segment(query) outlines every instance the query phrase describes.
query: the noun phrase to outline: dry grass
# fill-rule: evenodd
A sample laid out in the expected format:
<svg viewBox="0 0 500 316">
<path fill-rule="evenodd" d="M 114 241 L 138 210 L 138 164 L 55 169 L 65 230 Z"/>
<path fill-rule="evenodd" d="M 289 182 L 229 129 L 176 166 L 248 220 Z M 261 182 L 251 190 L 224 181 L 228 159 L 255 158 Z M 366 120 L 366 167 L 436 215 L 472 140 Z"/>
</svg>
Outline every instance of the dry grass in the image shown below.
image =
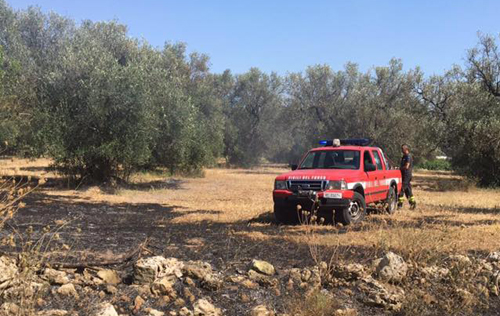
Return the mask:
<svg viewBox="0 0 500 316">
<path fill-rule="evenodd" d="M 370 250 L 376 252 L 387 249 L 398 251 L 409 259 L 420 260 L 425 258 L 430 260 L 449 253 L 486 252 L 500 249 L 500 191 L 476 188 L 462 178 L 446 172 L 424 172 L 415 174 L 414 191 L 418 204 L 417 211 L 410 211 L 407 207 L 393 215 L 374 214 L 367 217 L 366 221 L 360 225 L 344 228 L 329 226 L 314 227 L 318 237 L 314 242 L 321 246 L 342 245 L 358 251 Z M 109 194 L 97 187 L 74 190 L 51 188 L 45 190 L 45 194 L 91 203 L 128 204 L 154 203 L 171 207 L 176 216 L 171 223 L 245 223 L 249 229 L 232 232 L 235 236 L 242 235 L 252 240 L 259 241 L 271 239 L 301 243 L 305 241 L 302 234 L 306 228 L 299 226 L 277 227 L 272 222 L 272 189 L 275 176 L 287 170 L 274 166 L 255 169 L 207 169 L 204 178 L 165 178 L 157 174 L 138 174 L 133 177 L 131 186 Z M 0 168 L 2 173 L 23 172 L 33 175 L 55 176 L 42 168 L 50 162 L 46 160 L 6 160 L 0 160 Z M 278 229 L 284 233 L 275 234 Z"/>
</svg>

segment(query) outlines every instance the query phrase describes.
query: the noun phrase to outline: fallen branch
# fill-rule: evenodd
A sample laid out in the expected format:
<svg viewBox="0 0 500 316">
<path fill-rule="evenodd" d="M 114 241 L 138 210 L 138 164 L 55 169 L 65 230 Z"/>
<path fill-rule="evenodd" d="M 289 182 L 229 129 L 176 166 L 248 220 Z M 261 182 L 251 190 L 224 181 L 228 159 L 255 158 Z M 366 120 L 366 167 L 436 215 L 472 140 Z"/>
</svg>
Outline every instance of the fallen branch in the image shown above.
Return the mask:
<svg viewBox="0 0 500 316">
<path fill-rule="evenodd" d="M 49 266 L 56 268 L 78 269 L 107 266 L 122 264 L 131 261 L 136 255 L 138 260 L 139 259 L 143 251 L 147 250 L 146 246 L 149 240 L 148 238 L 134 249 L 117 257 L 119 258 L 98 261 L 82 262 L 71 263 L 59 262 L 49 262 L 44 265 Z"/>
</svg>

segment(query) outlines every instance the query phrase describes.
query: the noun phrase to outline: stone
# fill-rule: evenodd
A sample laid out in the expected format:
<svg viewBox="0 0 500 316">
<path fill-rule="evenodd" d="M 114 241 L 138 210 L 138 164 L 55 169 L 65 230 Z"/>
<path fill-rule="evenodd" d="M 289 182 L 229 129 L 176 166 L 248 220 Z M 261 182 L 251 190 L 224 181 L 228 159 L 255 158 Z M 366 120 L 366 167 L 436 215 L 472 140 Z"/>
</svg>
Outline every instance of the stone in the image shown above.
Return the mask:
<svg viewBox="0 0 500 316">
<path fill-rule="evenodd" d="M 201 284 L 202 288 L 209 290 L 214 291 L 218 290 L 222 288 L 223 284 L 222 280 L 220 278 L 213 274 L 206 274 L 201 281 Z"/>
<path fill-rule="evenodd" d="M 422 273 L 428 278 L 435 279 L 442 279 L 449 275 L 450 271 L 446 268 L 442 268 L 437 266 L 429 266 L 431 267 L 426 267 L 421 269 Z"/>
<path fill-rule="evenodd" d="M 57 293 L 64 296 L 71 296 L 77 298 L 78 298 L 78 294 L 73 284 L 72 283 L 68 283 L 61 286 L 57 289 Z"/>
<path fill-rule="evenodd" d="M 103 269 L 105 270 L 100 270 L 97 272 L 97 276 L 105 282 L 103 283 L 115 285 L 121 283 L 121 279 L 116 271 L 107 269 Z"/>
<path fill-rule="evenodd" d="M 165 313 L 157 310 L 155 309 L 150 309 L 149 311 L 149 315 L 152 316 L 164 316 Z"/>
<path fill-rule="evenodd" d="M 348 308 L 344 309 L 338 309 L 334 312 L 334 316 L 354 316 L 358 315 L 357 310 L 352 308 Z"/>
<path fill-rule="evenodd" d="M 134 284 L 145 284 L 152 283 L 159 278 L 170 275 L 174 275 L 178 278 L 182 277 L 182 269 L 184 265 L 183 262 L 175 258 L 165 258 L 161 256 L 156 256 L 154 257 L 142 258 L 138 260 L 134 266 Z"/>
<path fill-rule="evenodd" d="M 118 316 L 118 314 L 112 304 L 108 302 L 104 302 L 98 306 L 96 312 L 92 315 L 97 316 Z"/>
<path fill-rule="evenodd" d="M 255 282 L 248 279 L 244 279 L 244 280 L 240 282 L 241 285 L 247 288 L 252 289 L 257 289 L 259 286 L 259 284 Z"/>
<path fill-rule="evenodd" d="M 262 260 L 258 260 L 254 259 L 253 261 L 252 259 L 251 267 L 252 269 L 258 272 L 266 275 L 271 276 L 275 274 L 275 269 L 273 265 L 267 262 Z"/>
<path fill-rule="evenodd" d="M 268 308 L 264 305 L 258 305 L 253 308 L 250 314 L 252 316 L 273 316 L 276 314 L 272 311 L 268 310 Z"/>
<path fill-rule="evenodd" d="M 193 312 L 186 307 L 182 307 L 179 311 L 179 316 L 193 316 Z"/>
<path fill-rule="evenodd" d="M 402 257 L 392 252 L 388 252 L 382 259 L 377 267 L 376 272 L 380 279 L 389 282 L 395 283 L 400 282 L 405 278 L 408 271 L 408 267 Z"/>
<path fill-rule="evenodd" d="M 4 302 L 0 307 L 0 315 L 18 315 L 20 311 L 20 309 L 18 305 L 14 303 L 8 302 Z"/>
<path fill-rule="evenodd" d="M 184 283 L 189 286 L 191 287 L 195 287 L 196 285 L 196 284 L 190 277 L 186 277 L 184 280 Z"/>
<path fill-rule="evenodd" d="M 116 294 L 118 291 L 118 290 L 115 286 L 111 285 L 107 285 L 105 289 L 105 292 L 112 295 Z"/>
<path fill-rule="evenodd" d="M 187 287 L 183 289 L 183 295 L 192 305 L 196 299 L 196 298 L 189 289 L 189 287 L 188 289 Z"/>
<path fill-rule="evenodd" d="M 35 315 L 39 316 L 63 316 L 68 315 L 68 311 L 59 309 L 51 309 L 53 310 L 48 310 L 40 311 Z"/>
<path fill-rule="evenodd" d="M 6 256 L 1 256 L 0 259 L 0 284 L 13 279 L 17 276 L 18 272 L 18 269 L 15 261 L 12 259 Z"/>
<path fill-rule="evenodd" d="M 388 310 L 394 311 L 398 311 L 401 309 L 404 298 L 404 290 L 397 288 L 387 288 L 374 279 L 370 275 L 356 282 L 358 288 L 365 296 L 363 300 L 366 305 L 371 306 L 382 307 Z"/>
<path fill-rule="evenodd" d="M 470 257 L 458 254 L 456 255 L 451 255 L 447 258 L 449 258 L 449 260 L 459 263 L 463 265 L 467 265 L 471 264 L 471 262 Z"/>
<path fill-rule="evenodd" d="M 278 284 L 278 280 L 257 272 L 253 270 L 249 270 L 247 274 L 249 278 L 253 281 L 255 281 L 259 284 L 263 286 L 275 286 Z"/>
<path fill-rule="evenodd" d="M 154 282 L 151 287 L 151 292 L 156 295 L 162 295 L 175 296 L 177 295 L 172 294 L 176 292 L 174 288 L 175 280 L 176 279 L 173 280 L 171 276 L 169 277 L 164 277 Z"/>
<path fill-rule="evenodd" d="M 145 301 L 139 294 L 134 300 L 134 312 L 136 313 L 140 310 L 142 306 L 145 302 Z"/>
<path fill-rule="evenodd" d="M 195 302 L 193 306 L 194 312 L 194 316 L 218 316 L 222 315 L 221 310 L 217 308 L 207 300 L 205 299 L 200 299 Z"/>
<path fill-rule="evenodd" d="M 69 283 L 70 281 L 68 277 L 66 272 L 53 269 L 49 268 L 45 268 L 43 273 L 41 277 L 52 285 L 63 285 Z"/>
<path fill-rule="evenodd" d="M 488 258 L 487 256 L 487 261 L 492 262 L 500 262 L 500 251 L 498 252 L 493 252 L 489 253 Z"/>
<path fill-rule="evenodd" d="M 211 266 L 209 263 L 201 261 L 189 261 L 184 264 L 184 265 L 182 270 L 185 275 L 194 279 L 198 279 L 200 280 L 204 279 L 206 275 L 211 274 L 212 274 L 213 271 Z"/>
<path fill-rule="evenodd" d="M 356 280 L 361 278 L 365 276 L 366 275 L 365 270 L 363 265 L 356 263 L 350 263 L 352 264 L 345 265 L 341 265 L 339 266 L 334 269 L 333 273 L 335 277 L 342 278 L 348 280 Z"/>
</svg>

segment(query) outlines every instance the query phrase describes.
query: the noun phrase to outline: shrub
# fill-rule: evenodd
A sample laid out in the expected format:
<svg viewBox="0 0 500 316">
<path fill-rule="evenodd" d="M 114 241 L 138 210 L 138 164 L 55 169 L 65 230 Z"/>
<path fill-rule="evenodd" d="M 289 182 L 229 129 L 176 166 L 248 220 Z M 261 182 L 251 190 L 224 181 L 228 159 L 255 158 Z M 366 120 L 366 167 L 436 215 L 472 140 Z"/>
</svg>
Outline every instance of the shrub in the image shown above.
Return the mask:
<svg viewBox="0 0 500 316">
<path fill-rule="evenodd" d="M 433 160 L 425 160 L 421 162 L 416 165 L 416 168 L 421 169 L 431 170 L 446 171 L 450 171 L 452 170 L 452 166 L 450 162 L 450 161 L 442 159 L 437 159 Z"/>
</svg>

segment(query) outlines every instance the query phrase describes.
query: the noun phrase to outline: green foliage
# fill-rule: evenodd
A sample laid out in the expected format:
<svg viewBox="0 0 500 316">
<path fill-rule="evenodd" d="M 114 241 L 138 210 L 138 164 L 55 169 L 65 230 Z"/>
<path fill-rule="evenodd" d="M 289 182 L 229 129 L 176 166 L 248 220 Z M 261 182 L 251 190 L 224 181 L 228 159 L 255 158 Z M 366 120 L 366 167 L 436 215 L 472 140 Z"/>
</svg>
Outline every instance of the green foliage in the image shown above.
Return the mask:
<svg viewBox="0 0 500 316">
<path fill-rule="evenodd" d="M 400 158 L 400 145 L 405 142 L 411 146 L 416 163 L 431 169 L 450 167 L 431 160 L 438 151 L 451 157 L 451 167 L 484 185 L 500 185 L 500 63 L 496 37 L 481 36 L 477 47 L 469 51 L 465 68 L 455 67 L 442 76 L 425 77 L 418 68 L 404 71 L 401 60 L 393 59 L 387 65 L 362 72 L 351 62 L 338 72 L 325 65 L 310 66 L 304 72 L 285 75 L 266 74 L 255 68 L 235 76 L 229 71 L 219 74 L 210 73 L 208 56 L 196 53 L 187 54 L 185 44 L 166 44 L 161 50 L 129 36 L 126 27 L 116 22 L 84 22 L 77 26 L 74 21 L 53 13 L 45 14 L 35 7 L 14 12 L 4 0 L 0 0 L 0 142 L 9 144 L 9 150 L 14 153 L 53 157 L 57 167 L 72 176 L 100 181 L 126 177 L 136 170 L 167 168 L 169 172 L 196 174 L 222 157 L 232 166 L 253 166 L 264 160 L 294 163 L 320 139 L 367 137 L 384 149 L 387 156 L 395 162 Z"/>
<path fill-rule="evenodd" d="M 426 160 L 422 161 L 416 165 L 416 168 L 420 169 L 431 170 L 446 171 L 450 171 L 452 170 L 452 166 L 450 162 L 450 161 L 442 159 L 436 159 L 432 160 Z"/>
</svg>

